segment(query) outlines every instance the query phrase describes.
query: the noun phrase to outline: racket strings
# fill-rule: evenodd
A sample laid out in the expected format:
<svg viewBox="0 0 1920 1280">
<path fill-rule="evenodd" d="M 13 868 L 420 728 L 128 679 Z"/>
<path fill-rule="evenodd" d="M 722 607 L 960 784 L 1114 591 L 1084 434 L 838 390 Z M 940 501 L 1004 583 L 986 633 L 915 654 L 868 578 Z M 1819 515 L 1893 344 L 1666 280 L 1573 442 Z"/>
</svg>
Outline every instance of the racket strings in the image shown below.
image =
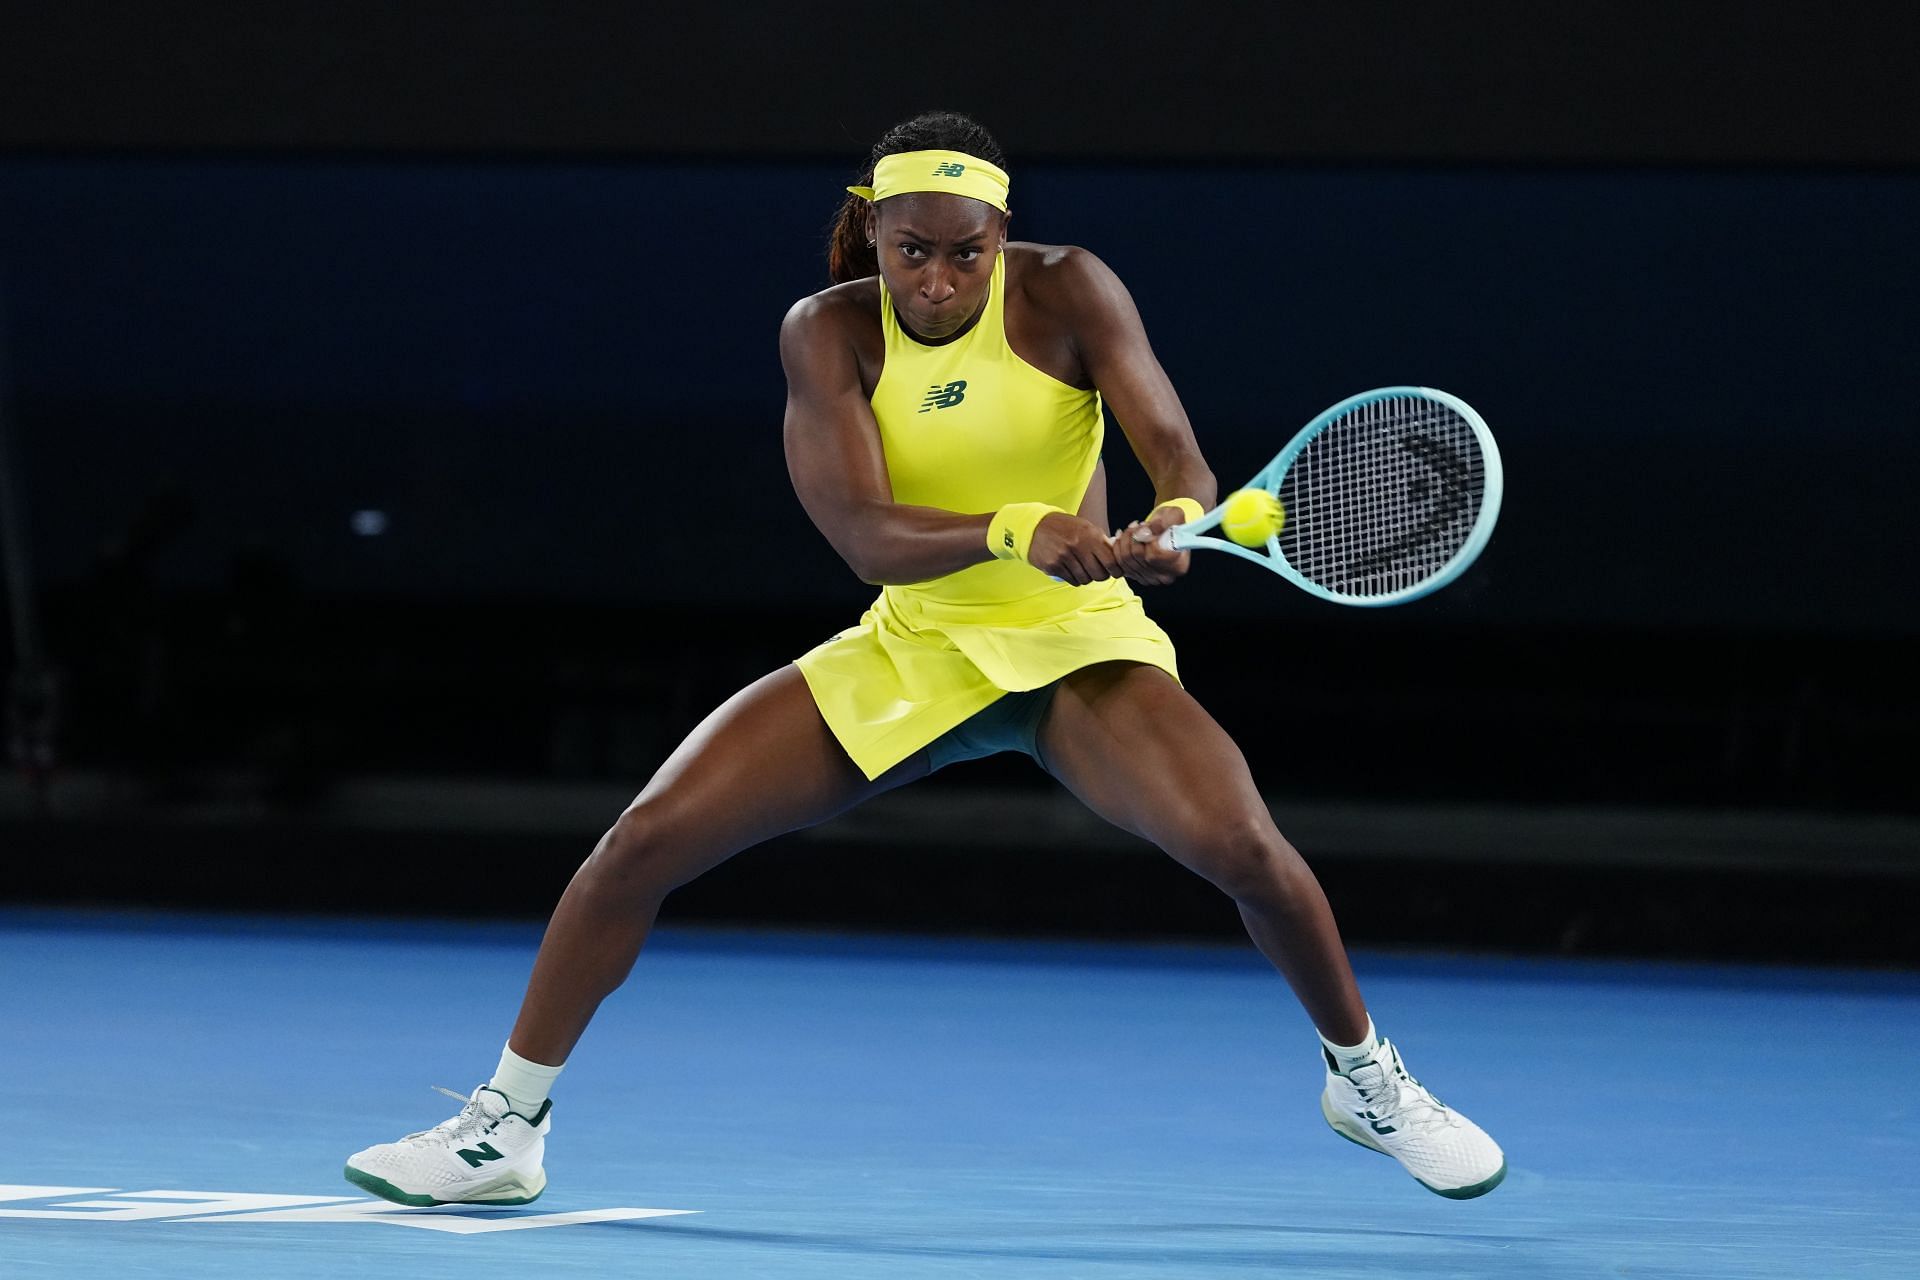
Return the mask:
<svg viewBox="0 0 1920 1280">
<path fill-rule="evenodd" d="M 1412 587 L 1440 571 L 1469 540 L 1486 491 L 1484 459 L 1473 426 L 1450 406 L 1423 398 L 1393 397 L 1363 405 L 1329 425 L 1306 446 L 1287 471 L 1279 494 L 1290 515 L 1279 537 L 1279 550 L 1303 577 L 1337 592 L 1359 598 L 1381 596 Z"/>
</svg>

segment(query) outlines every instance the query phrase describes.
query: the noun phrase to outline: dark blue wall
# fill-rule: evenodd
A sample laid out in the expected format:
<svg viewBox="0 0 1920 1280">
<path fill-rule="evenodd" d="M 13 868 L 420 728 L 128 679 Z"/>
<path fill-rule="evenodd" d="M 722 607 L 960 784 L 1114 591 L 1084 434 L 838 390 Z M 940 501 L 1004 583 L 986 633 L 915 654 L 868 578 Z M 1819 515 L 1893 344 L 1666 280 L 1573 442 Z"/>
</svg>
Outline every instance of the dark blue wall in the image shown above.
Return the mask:
<svg viewBox="0 0 1920 1280">
<path fill-rule="evenodd" d="M 151 494 L 172 484 L 192 498 L 194 523 L 157 562 L 167 583 L 221 583 L 238 553 L 282 559 L 314 591 L 558 599 L 857 604 L 866 594 L 808 529 L 784 479 L 775 331 L 788 304 L 823 284 L 822 234 L 848 167 L 790 162 L 614 165 L 122 158 L 0 160 L 0 272 L 37 556 L 45 578 L 78 578 Z M 1920 531 L 1907 491 L 1919 470 L 1920 176 L 1867 173 L 1014 166 L 1017 235 L 1092 247 L 1127 280 L 1223 482 L 1251 473 L 1304 418 L 1348 392 L 1393 381 L 1440 385 L 1480 406 L 1505 451 L 1510 490 L 1497 540 L 1468 582 L 1412 609 L 1456 619 L 1920 630 L 1910 559 Z M 1169 598 L 1162 612 L 1299 614 L 1324 607 L 1223 564 Z M 1147 498 L 1117 436 L 1111 452 L 1120 511 Z M 732 490 L 750 495 L 737 525 L 701 521 L 704 506 Z M 355 537 L 348 516 L 363 507 L 390 513 L 385 537 Z"/>
</svg>

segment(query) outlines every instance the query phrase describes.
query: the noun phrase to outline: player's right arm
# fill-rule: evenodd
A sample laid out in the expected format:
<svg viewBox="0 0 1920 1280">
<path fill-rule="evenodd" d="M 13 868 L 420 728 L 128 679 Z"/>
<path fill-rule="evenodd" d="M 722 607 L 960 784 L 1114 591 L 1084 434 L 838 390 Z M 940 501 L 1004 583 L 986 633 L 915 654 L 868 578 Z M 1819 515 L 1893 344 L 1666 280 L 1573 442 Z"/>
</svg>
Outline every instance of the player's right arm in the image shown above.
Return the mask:
<svg viewBox="0 0 1920 1280">
<path fill-rule="evenodd" d="M 781 327 L 780 350 L 789 388 L 783 433 L 791 482 L 808 515 L 853 571 L 865 582 L 878 586 L 924 582 L 991 559 L 986 537 L 992 514 L 963 514 L 894 502 L 876 421 L 862 383 L 851 327 L 862 315 L 844 294 L 834 290 L 802 300 L 791 309 Z M 1049 571 L 1075 583 L 1113 576 L 1090 557 L 1074 557 Z M 1076 519 L 1099 540 L 1098 530 Z"/>
</svg>

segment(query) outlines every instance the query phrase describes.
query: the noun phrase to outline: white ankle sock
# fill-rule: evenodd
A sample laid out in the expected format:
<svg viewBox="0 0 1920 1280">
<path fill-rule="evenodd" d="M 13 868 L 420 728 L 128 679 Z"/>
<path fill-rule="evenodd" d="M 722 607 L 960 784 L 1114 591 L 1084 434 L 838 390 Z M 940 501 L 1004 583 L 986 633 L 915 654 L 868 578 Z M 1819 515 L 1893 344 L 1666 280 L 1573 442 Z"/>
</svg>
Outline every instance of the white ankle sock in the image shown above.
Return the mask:
<svg viewBox="0 0 1920 1280">
<path fill-rule="evenodd" d="M 1344 1074 L 1356 1066 L 1371 1059 L 1377 1051 L 1380 1043 L 1373 1022 L 1369 1016 L 1365 1035 L 1359 1045 L 1349 1046 L 1339 1045 L 1329 1040 L 1323 1034 L 1320 1038 L 1335 1071 Z"/>
<path fill-rule="evenodd" d="M 548 1066 L 530 1061 L 519 1056 L 509 1046 L 504 1046 L 501 1058 L 489 1086 L 507 1097 L 512 1110 L 530 1119 L 534 1118 L 548 1098 L 553 1082 L 564 1066 Z"/>
</svg>

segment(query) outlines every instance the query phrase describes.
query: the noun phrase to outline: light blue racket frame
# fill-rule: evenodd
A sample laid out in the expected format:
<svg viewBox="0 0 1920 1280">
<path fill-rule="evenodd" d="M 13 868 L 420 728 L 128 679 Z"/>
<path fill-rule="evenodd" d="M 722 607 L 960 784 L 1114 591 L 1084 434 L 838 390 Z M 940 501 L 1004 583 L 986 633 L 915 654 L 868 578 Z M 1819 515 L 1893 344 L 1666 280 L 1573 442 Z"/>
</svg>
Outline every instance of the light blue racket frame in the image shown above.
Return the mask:
<svg viewBox="0 0 1920 1280">
<path fill-rule="evenodd" d="M 1224 502 L 1193 523 L 1178 525 L 1163 536 L 1162 543 L 1174 549 L 1201 548 L 1224 551 L 1271 570 L 1306 592 L 1330 602 L 1365 607 L 1394 605 L 1420 598 L 1455 580 L 1471 566 L 1489 540 L 1500 509 L 1504 485 L 1501 457 L 1492 435 L 1481 416 L 1461 399 L 1446 392 L 1419 386 L 1390 386 L 1359 393 L 1334 404 L 1301 428 L 1273 460 L 1242 488 L 1262 488 L 1277 497 L 1286 472 L 1308 443 L 1335 421 L 1368 404 L 1387 399 L 1420 398 L 1441 403 L 1460 414 L 1474 432 L 1483 455 L 1483 497 L 1478 515 L 1466 541 L 1444 565 L 1421 581 L 1391 593 L 1364 597 L 1345 594 L 1305 578 L 1280 552 L 1278 533 L 1269 538 L 1263 549 L 1251 549 L 1222 538 L 1205 536 L 1222 523 Z"/>
</svg>

